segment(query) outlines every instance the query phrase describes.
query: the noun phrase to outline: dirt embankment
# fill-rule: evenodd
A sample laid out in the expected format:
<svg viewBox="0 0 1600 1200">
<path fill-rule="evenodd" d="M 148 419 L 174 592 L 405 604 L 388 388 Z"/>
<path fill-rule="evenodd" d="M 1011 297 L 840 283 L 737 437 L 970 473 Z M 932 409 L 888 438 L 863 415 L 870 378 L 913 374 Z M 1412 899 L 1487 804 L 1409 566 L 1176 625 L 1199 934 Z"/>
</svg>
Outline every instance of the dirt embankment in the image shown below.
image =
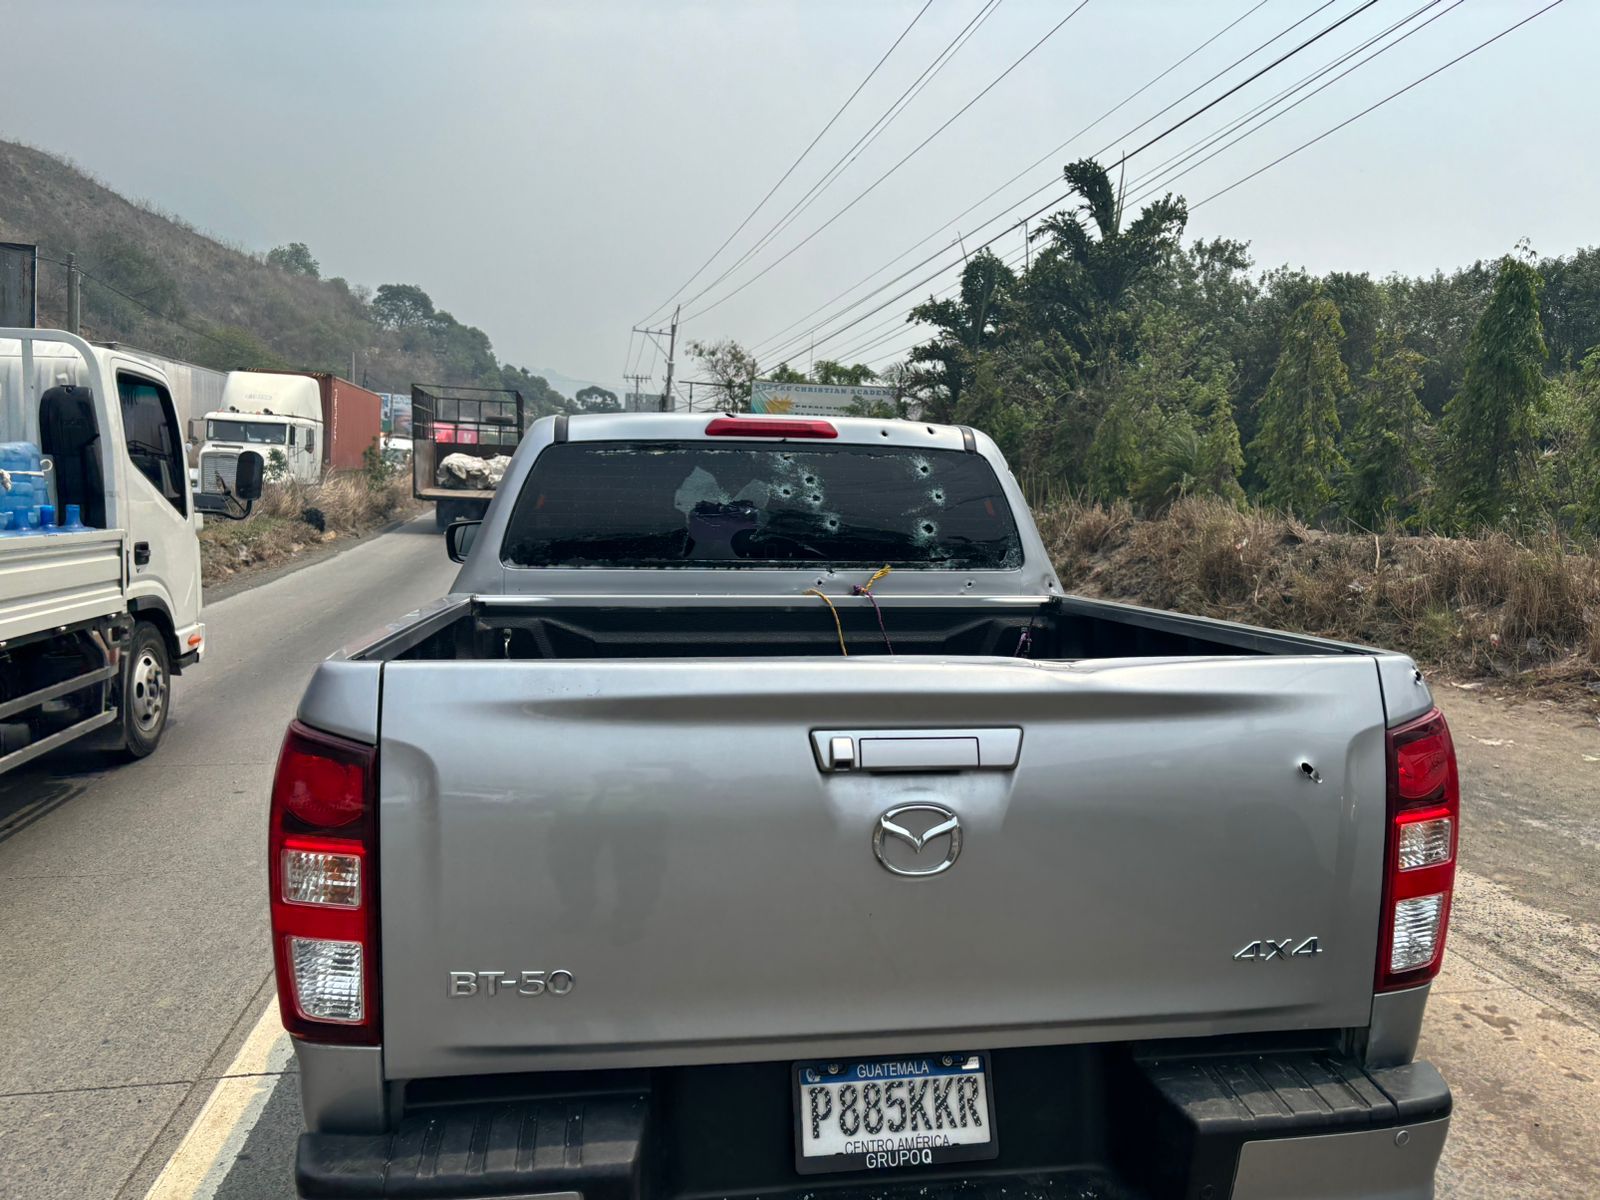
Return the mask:
<svg viewBox="0 0 1600 1200">
<path fill-rule="evenodd" d="M 211 587 L 242 574 L 277 566 L 340 538 L 357 538 L 421 510 L 411 495 L 409 479 L 398 477 L 379 483 L 360 472 L 334 476 L 316 486 L 297 483 L 268 484 L 249 519 L 237 522 L 214 517 L 208 519 L 200 536 L 203 586 Z"/>
<path fill-rule="evenodd" d="M 1237 510 L 1216 500 L 1182 500 L 1157 519 L 1140 519 L 1128 506 L 1058 503 L 1040 507 L 1036 518 L 1068 591 L 1399 649 L 1450 680 L 1536 690 L 1600 705 L 1600 560 L 1551 536 L 1524 543 L 1499 533 L 1477 538 L 1325 532 L 1272 513 Z"/>
</svg>

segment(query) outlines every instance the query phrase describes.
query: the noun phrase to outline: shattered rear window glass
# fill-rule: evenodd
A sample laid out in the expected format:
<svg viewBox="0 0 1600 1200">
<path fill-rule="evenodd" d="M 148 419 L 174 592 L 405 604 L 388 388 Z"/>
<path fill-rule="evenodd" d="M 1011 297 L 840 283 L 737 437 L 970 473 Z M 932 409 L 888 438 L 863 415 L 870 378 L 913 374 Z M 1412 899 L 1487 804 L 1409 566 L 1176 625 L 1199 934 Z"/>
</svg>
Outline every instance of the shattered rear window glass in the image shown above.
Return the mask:
<svg viewBox="0 0 1600 1200">
<path fill-rule="evenodd" d="M 786 442 L 760 446 L 650 441 L 622 443 L 566 443 L 550 446 L 536 459 L 513 510 L 501 554 L 506 565 L 521 567 L 695 567 L 780 566 L 899 567 L 974 570 L 1017 569 L 1023 564 L 1019 533 L 994 471 L 983 457 L 961 451 L 846 445 L 815 449 Z"/>
</svg>

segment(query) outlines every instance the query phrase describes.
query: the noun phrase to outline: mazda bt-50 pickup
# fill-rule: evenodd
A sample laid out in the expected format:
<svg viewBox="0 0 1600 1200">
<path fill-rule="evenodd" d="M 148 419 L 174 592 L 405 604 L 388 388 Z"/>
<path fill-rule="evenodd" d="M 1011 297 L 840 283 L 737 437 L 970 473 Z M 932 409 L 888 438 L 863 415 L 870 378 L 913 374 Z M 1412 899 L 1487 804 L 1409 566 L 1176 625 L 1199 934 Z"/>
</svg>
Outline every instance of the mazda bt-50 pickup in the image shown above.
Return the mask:
<svg viewBox="0 0 1600 1200">
<path fill-rule="evenodd" d="M 298 1144 L 297 1185 L 305 1197 L 546 1197 L 635 1200 L 723 1197 L 1083 1197 L 1208 1200 L 1428 1198 L 1451 1112 L 1448 1087 L 1414 1049 L 1450 914 L 1459 817 L 1451 736 L 1422 676 L 1404 654 L 1065 595 L 1017 483 L 990 439 L 968 428 L 857 418 L 619 414 L 541 420 L 528 432 L 483 521 L 454 524 L 445 540 L 463 566 L 452 593 L 319 667 L 284 741 L 269 810 L 272 935 L 281 1014 L 297 1049 L 307 1129 Z"/>
</svg>

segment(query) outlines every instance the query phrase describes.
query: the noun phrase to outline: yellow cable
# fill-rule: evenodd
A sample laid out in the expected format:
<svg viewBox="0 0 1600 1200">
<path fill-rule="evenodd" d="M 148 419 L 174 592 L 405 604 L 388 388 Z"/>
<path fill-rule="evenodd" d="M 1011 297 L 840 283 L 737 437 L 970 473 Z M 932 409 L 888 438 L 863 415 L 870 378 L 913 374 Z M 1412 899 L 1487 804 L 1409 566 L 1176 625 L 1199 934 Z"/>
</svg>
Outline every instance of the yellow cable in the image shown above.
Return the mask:
<svg viewBox="0 0 1600 1200">
<path fill-rule="evenodd" d="M 835 622 L 840 647 L 842 655 L 849 656 L 842 630 L 842 623 L 832 600 L 819 590 L 815 588 L 806 589 L 803 594 L 813 595 L 823 600 L 829 609 Z"/>
<path fill-rule="evenodd" d="M 892 571 L 892 567 L 886 564 L 876 572 L 862 589 L 863 592 L 868 591 L 879 581 L 889 575 Z"/>
</svg>

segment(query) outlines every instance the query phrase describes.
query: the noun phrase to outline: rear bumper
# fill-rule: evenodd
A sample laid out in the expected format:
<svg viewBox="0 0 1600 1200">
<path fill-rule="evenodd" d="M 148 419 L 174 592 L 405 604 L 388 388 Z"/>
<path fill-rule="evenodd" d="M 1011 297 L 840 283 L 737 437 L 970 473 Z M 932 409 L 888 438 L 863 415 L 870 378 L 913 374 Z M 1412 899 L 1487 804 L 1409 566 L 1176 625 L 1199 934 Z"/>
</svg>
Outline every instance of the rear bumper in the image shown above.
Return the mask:
<svg viewBox="0 0 1600 1200">
<path fill-rule="evenodd" d="M 1018 1195 L 1128 1200 L 1428 1200 L 1448 1126 L 1451 1093 L 1427 1062 L 1374 1071 L 1326 1051 L 1135 1059 L 1115 1048 L 1057 1047 L 995 1053 L 995 1119 L 1002 1155 L 991 1162 L 900 1172 L 801 1177 L 793 1171 L 786 1063 L 608 1076 L 592 1086 L 580 1076 L 486 1081 L 476 1097 L 461 1089 L 419 1105 L 386 1134 L 303 1134 L 297 1154 L 297 1187 L 308 1200 L 366 1197 L 466 1200 L 579 1193 L 584 1200 L 671 1200 L 674 1196 L 743 1193 L 795 1198 L 825 1190 L 836 1200 L 884 1197 L 1008 1200 Z"/>
</svg>

